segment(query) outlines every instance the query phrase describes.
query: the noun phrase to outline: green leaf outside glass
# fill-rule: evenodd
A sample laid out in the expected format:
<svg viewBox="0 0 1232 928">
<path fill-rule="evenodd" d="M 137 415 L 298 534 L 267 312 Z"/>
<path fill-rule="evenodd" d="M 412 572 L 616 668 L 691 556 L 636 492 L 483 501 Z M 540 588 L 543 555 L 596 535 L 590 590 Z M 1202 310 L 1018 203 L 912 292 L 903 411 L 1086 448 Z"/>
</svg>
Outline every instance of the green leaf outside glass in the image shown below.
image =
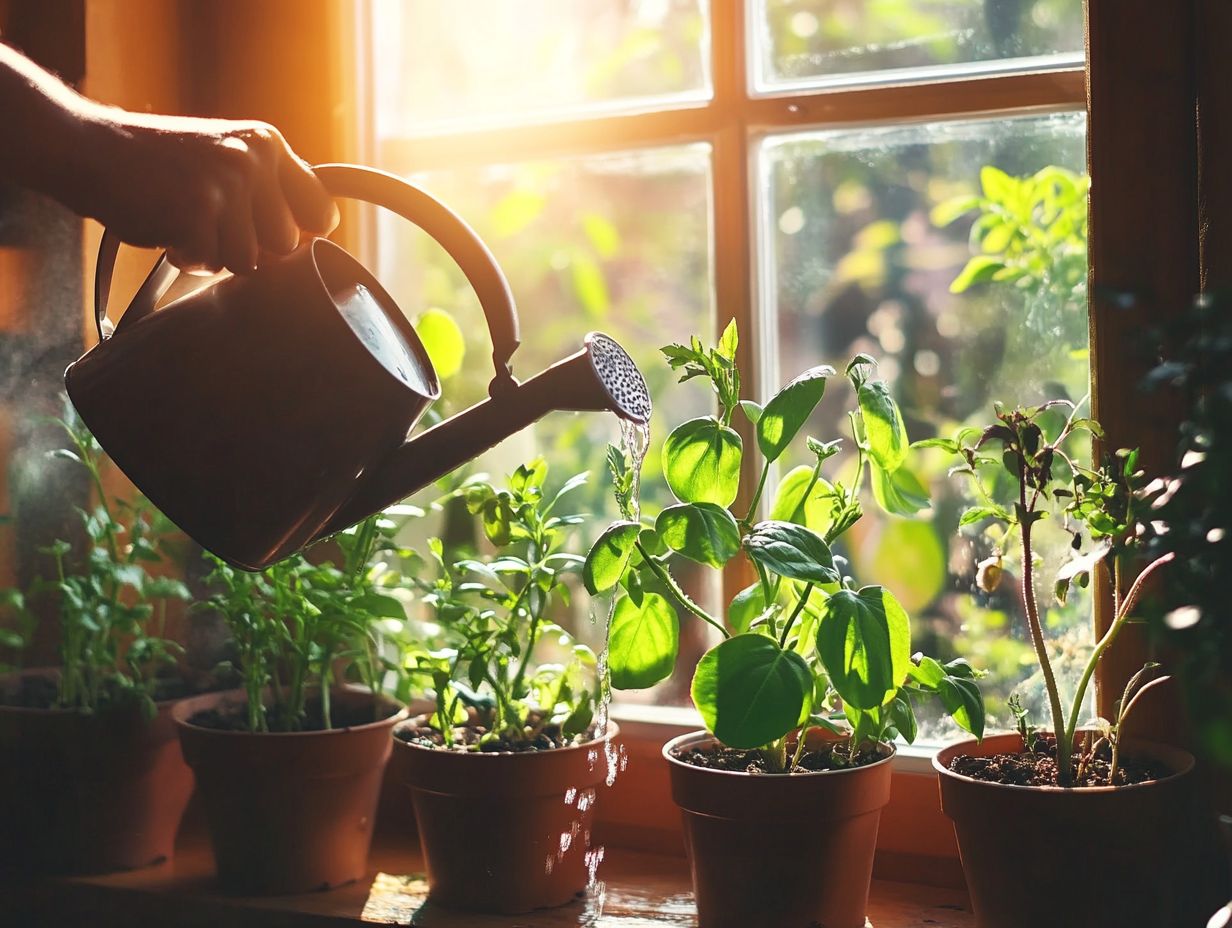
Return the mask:
<svg viewBox="0 0 1232 928">
<path fill-rule="evenodd" d="M 871 710 L 883 705 L 894 695 L 912 667 L 910 659 L 910 629 L 907 614 L 889 592 L 880 586 L 868 586 L 857 592 L 842 590 L 829 597 L 824 604 L 817 636 L 818 654 L 829 675 L 832 684 L 843 700 L 859 709 Z"/>
<path fill-rule="evenodd" d="M 928 507 L 930 502 L 927 490 L 913 472 L 908 467 L 900 467 L 892 472 L 887 472 L 873 460 L 871 468 L 873 496 L 884 511 L 895 515 L 910 516 Z"/>
<path fill-rule="evenodd" d="M 805 718 L 812 689 L 812 675 L 805 661 L 796 653 L 780 649 L 774 640 L 755 633 L 732 636 L 707 652 L 698 663 L 691 687 L 692 698 L 708 729 L 725 745 L 739 749 L 755 749 L 784 736 Z"/>
<path fill-rule="evenodd" d="M 710 417 L 700 417 L 686 422 L 676 428 L 665 441 L 662 454 L 664 474 L 671 490 L 682 503 L 711 503 L 723 507 L 730 506 L 737 496 L 742 455 L 742 442 L 739 434 Z"/>
<path fill-rule="evenodd" d="M 773 573 L 783 577 L 816 583 L 832 583 L 839 579 L 829 547 L 821 536 L 806 527 L 787 522 L 769 520 L 759 523 L 744 537 L 743 544 L 750 557 Z"/>
<path fill-rule="evenodd" d="M 827 378 L 835 373 L 832 367 L 823 365 L 811 368 L 795 378 L 786 385 L 766 404 L 756 422 L 758 445 L 767 461 L 774 461 L 782 454 L 824 395 Z"/>
<path fill-rule="evenodd" d="M 656 521 L 656 531 L 671 549 L 696 562 L 720 569 L 740 550 L 740 532 L 736 521 L 727 509 L 710 503 L 692 503 L 672 506 L 662 510 Z"/>
<path fill-rule="evenodd" d="M 583 582 L 587 590 L 593 595 L 608 591 L 619 582 L 628 564 L 642 527 L 637 522 L 617 521 L 608 527 L 592 547 L 587 555 L 582 571 Z"/>
<path fill-rule="evenodd" d="M 608 664 L 612 686 L 618 689 L 640 689 L 648 687 L 668 677 L 674 668 L 679 645 L 679 622 L 677 614 L 664 596 L 645 592 L 639 605 L 626 596 L 619 599 L 614 608 L 609 635 Z"/>
</svg>

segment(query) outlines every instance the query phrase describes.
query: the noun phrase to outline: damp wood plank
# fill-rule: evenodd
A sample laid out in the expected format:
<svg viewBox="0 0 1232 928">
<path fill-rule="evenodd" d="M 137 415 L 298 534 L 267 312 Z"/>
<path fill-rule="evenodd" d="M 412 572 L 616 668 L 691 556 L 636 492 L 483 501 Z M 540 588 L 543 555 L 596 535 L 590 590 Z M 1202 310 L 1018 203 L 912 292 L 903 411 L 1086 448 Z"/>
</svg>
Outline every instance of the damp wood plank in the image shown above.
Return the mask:
<svg viewBox="0 0 1232 928">
<path fill-rule="evenodd" d="M 695 927 L 687 863 L 681 858 L 610 848 L 599 870 L 600 883 L 584 898 L 562 908 L 522 916 L 498 917 L 451 912 L 428 903 L 422 860 L 417 849 L 382 841 L 372 848 L 373 873 L 365 880 L 327 892 L 264 899 L 229 896 L 214 887 L 212 856 L 204 839 L 192 839 L 179 849 L 175 861 L 140 871 L 97 877 L 35 879 L 0 873 L 0 923 L 25 928 L 87 924 L 94 928 L 137 928 L 148 925 L 163 928 L 290 928 L 304 926 L 410 925 L 429 928 L 653 928 L 657 926 Z M 869 926 L 879 928 L 972 928 L 974 922 L 962 891 L 905 883 L 874 881 L 869 907 Z"/>
</svg>

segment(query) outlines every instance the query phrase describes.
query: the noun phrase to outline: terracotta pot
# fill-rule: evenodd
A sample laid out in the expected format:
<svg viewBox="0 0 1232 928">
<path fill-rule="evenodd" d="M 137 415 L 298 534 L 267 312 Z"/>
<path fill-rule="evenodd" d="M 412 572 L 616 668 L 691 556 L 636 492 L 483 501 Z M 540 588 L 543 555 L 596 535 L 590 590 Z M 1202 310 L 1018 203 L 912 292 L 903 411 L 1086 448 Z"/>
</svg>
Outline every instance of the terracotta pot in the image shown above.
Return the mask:
<svg viewBox="0 0 1232 928">
<path fill-rule="evenodd" d="M 195 773 L 205 807 L 219 882 L 227 890 L 250 894 L 284 894 L 331 888 L 364 877 L 384 766 L 390 753 L 390 730 L 406 716 L 392 701 L 382 699 L 391 715 L 374 723 L 324 731 L 287 733 L 253 733 L 216 730 L 191 724 L 192 717 L 201 711 L 247 701 L 240 691 L 187 699 L 174 709 L 186 761 Z M 372 703 L 371 694 L 349 689 L 333 692 L 334 707 Z"/>
<path fill-rule="evenodd" d="M 1022 752 L 1024 745 L 1017 733 L 960 742 L 943 749 L 932 761 L 939 773 L 942 809 L 953 822 L 977 925 L 981 928 L 1035 928 L 1042 924 L 1088 928 L 1201 928 L 1220 903 L 1202 888 L 1218 883 L 1219 856 L 1213 852 L 1214 816 L 1203 817 L 1193 756 L 1179 749 L 1149 742 L 1126 741 L 1125 755 L 1157 760 L 1173 772 L 1162 780 L 1129 786 L 1069 789 L 1007 785 L 980 781 L 951 772 L 948 765 L 957 756 Z"/>
<path fill-rule="evenodd" d="M 425 748 L 394 738 L 394 745 L 413 803 L 433 902 L 470 911 L 515 914 L 567 903 L 586 890 L 592 877 L 591 830 L 597 793 L 613 776 L 609 773 L 618 727 L 610 722 L 605 737 L 579 746 L 523 753 L 466 753 Z"/>
<path fill-rule="evenodd" d="M 669 741 L 662 750 L 670 766 L 673 799 L 681 809 L 700 928 L 863 928 L 881 809 L 889 802 L 892 746 L 881 761 L 851 770 L 774 776 L 710 770 L 686 763 L 675 756 L 691 748 L 715 745 L 715 739 L 706 732 L 695 732 Z"/>
<path fill-rule="evenodd" d="M 157 716 L 148 722 L 137 705 L 92 714 L 75 710 L 0 707 L 0 863 L 9 866 L 58 873 L 99 873 L 143 867 L 171 857 L 179 824 L 193 789 L 193 776 L 184 762 L 171 716 L 172 702 L 159 703 Z"/>
</svg>

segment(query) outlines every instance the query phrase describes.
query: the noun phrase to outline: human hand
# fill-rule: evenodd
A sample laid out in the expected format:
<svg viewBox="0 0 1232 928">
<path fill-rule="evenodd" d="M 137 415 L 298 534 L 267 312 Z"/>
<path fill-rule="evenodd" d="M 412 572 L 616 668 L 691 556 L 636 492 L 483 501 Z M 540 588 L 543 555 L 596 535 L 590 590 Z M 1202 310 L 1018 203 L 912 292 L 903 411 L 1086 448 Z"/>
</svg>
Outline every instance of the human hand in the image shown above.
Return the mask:
<svg viewBox="0 0 1232 928">
<path fill-rule="evenodd" d="M 95 141 L 82 152 L 85 159 L 79 211 L 96 219 L 126 242 L 137 246 L 165 248 L 172 263 L 184 270 L 229 270 L 237 274 L 249 273 L 268 256 L 288 254 L 297 247 L 301 234 L 328 234 L 338 223 L 338 211 L 326 190 L 273 126 L 264 123 L 145 115 L 105 109 L 91 118 L 84 134 Z"/>
</svg>

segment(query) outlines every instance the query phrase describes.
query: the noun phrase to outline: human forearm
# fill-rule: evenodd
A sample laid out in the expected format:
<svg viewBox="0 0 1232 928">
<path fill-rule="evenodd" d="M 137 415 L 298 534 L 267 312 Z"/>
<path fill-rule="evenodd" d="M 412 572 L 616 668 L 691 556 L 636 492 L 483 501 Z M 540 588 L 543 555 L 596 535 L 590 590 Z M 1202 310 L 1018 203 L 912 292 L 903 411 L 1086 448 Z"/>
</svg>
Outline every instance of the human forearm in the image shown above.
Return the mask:
<svg viewBox="0 0 1232 928">
<path fill-rule="evenodd" d="M 90 186 L 82 160 L 91 147 L 88 140 L 95 123 L 90 111 L 98 107 L 10 48 L 0 43 L 0 111 L 8 127 L 0 138 L 0 178 L 53 196 L 80 212 L 84 211 L 83 192 Z"/>
</svg>

